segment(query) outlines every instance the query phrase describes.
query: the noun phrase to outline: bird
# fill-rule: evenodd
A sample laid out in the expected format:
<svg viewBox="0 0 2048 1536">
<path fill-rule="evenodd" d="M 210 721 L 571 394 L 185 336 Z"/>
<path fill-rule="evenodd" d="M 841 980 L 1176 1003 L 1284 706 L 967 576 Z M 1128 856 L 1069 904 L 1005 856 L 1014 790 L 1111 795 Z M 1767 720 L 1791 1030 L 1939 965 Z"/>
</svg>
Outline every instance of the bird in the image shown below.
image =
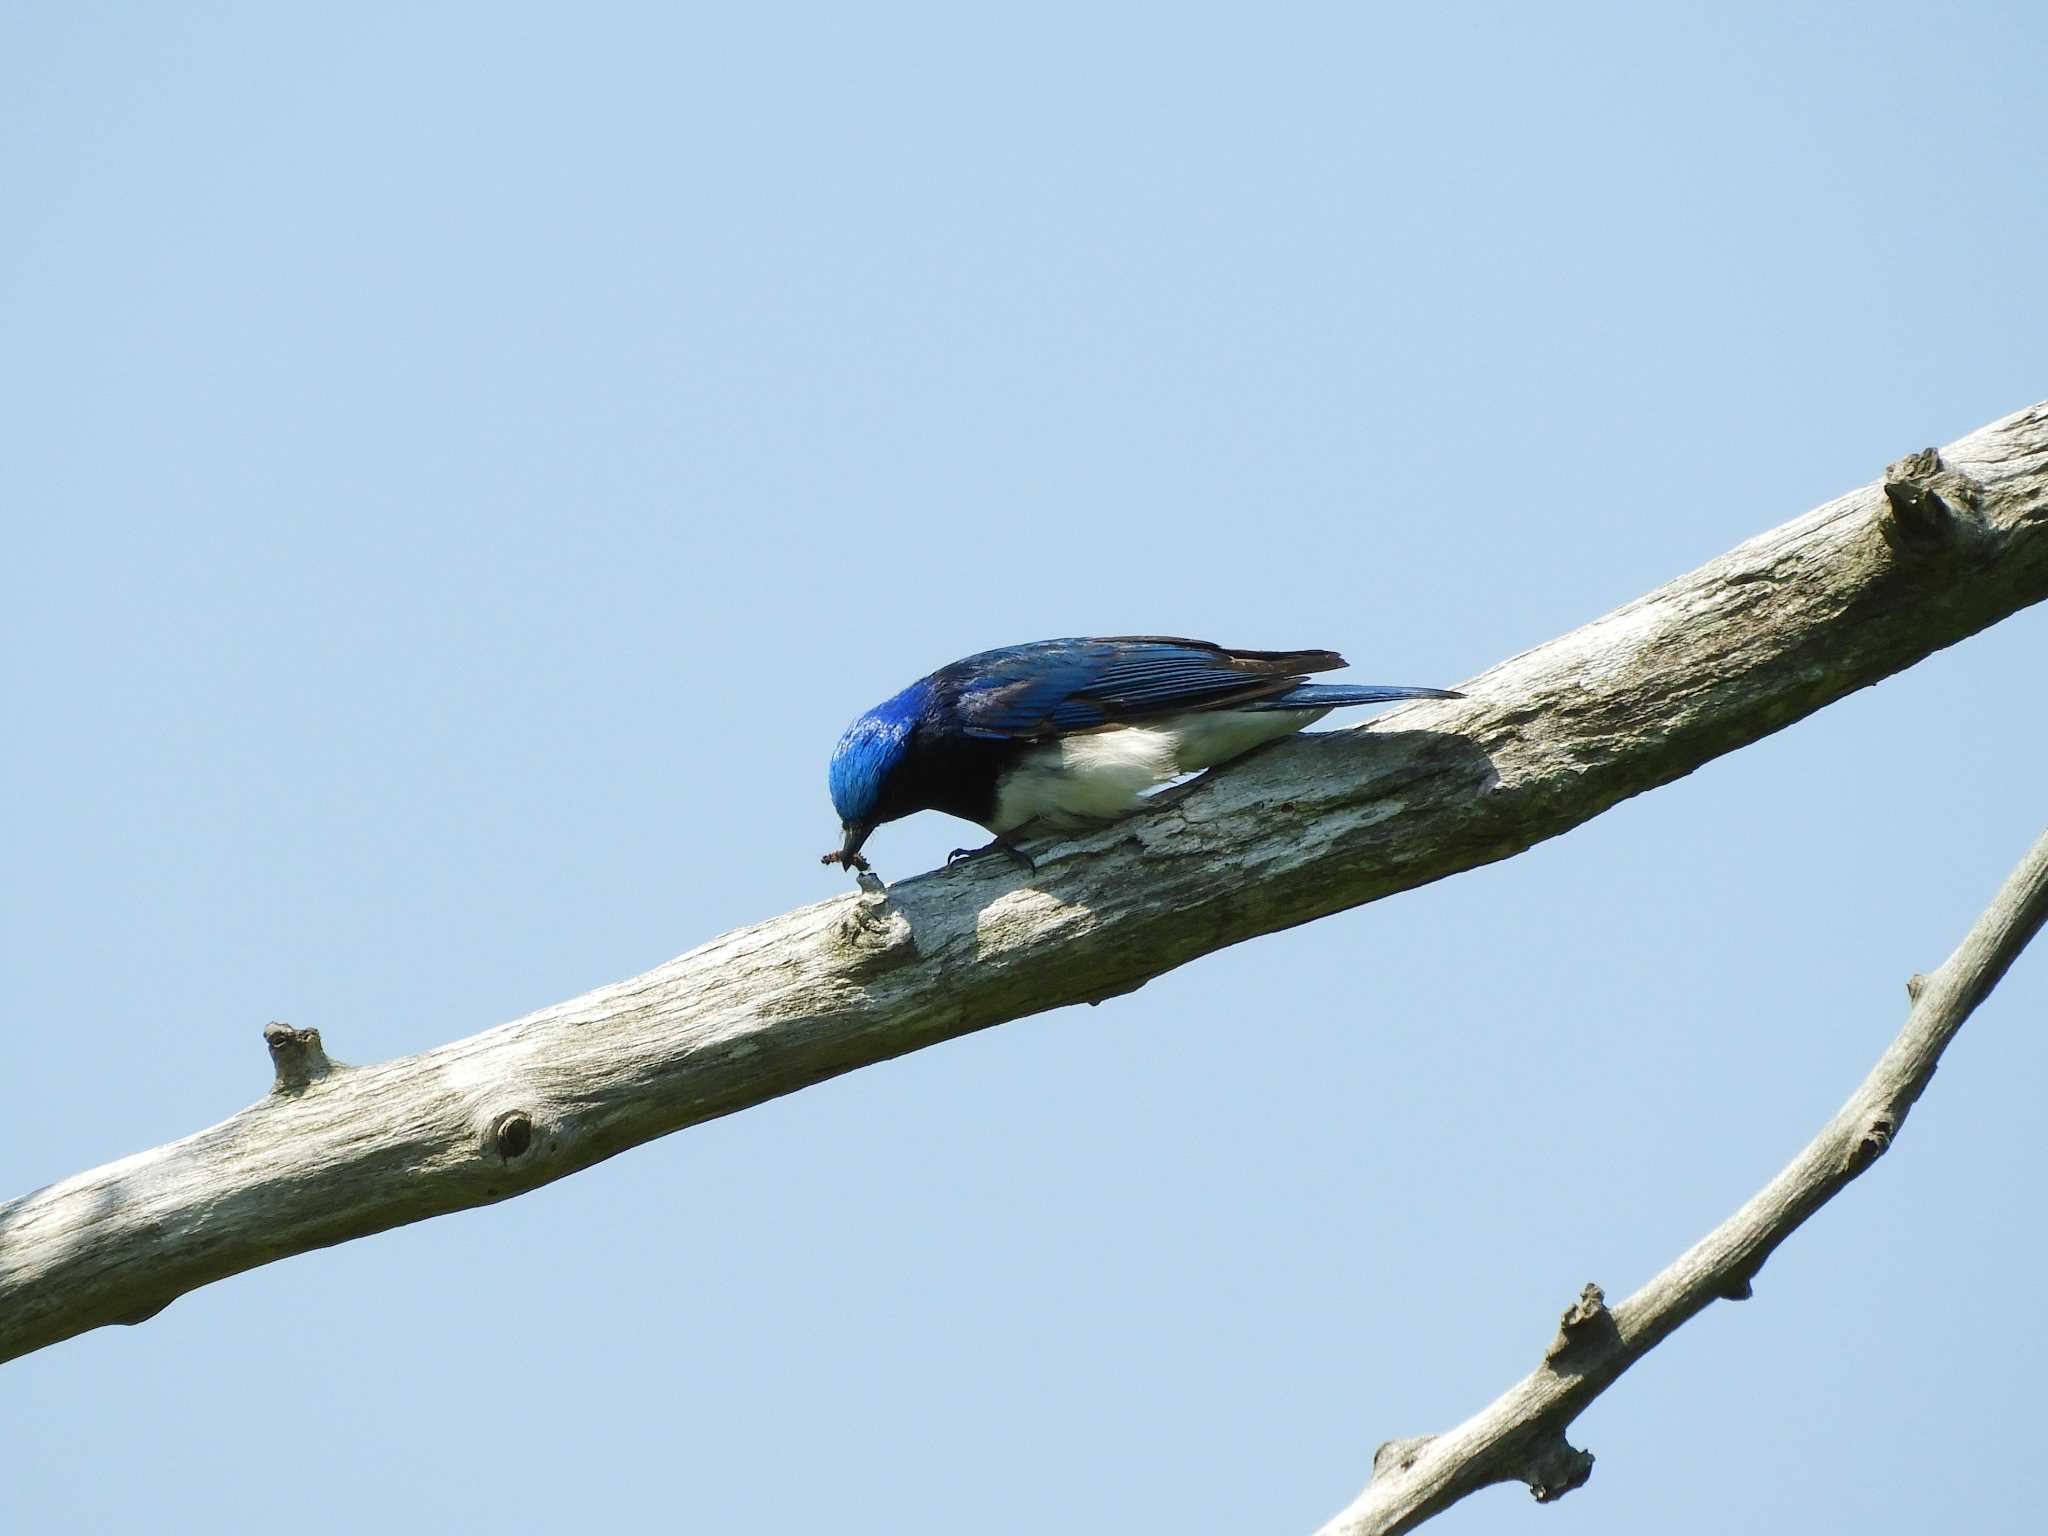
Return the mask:
<svg viewBox="0 0 2048 1536">
<path fill-rule="evenodd" d="M 859 873 L 865 886 L 874 878 L 862 848 L 877 827 L 920 811 L 937 810 L 981 825 L 995 840 L 979 849 L 954 849 L 947 862 L 993 850 L 1035 868 L 1019 840 L 1104 824 L 1140 808 L 1148 791 L 1307 727 L 1335 708 L 1413 699 L 1459 699 L 1458 692 L 1430 687 L 1309 683 L 1308 676 L 1348 665 L 1334 650 L 1249 651 L 1171 635 L 1056 638 L 984 651 L 943 666 L 857 717 L 840 737 L 828 768 L 830 795 L 841 823 L 841 843 L 820 858 Z"/>
</svg>

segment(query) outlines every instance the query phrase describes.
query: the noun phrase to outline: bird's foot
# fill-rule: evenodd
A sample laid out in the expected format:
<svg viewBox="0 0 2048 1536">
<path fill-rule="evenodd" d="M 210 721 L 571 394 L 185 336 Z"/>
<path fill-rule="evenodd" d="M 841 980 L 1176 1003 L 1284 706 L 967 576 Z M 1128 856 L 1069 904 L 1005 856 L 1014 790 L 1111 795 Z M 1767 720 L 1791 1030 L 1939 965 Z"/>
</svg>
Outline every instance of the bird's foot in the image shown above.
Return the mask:
<svg viewBox="0 0 2048 1536">
<path fill-rule="evenodd" d="M 865 856 L 858 852 L 848 854 L 836 848 L 821 855 L 820 863 L 827 866 L 838 864 L 858 873 L 870 873 L 871 867 Z"/>
<path fill-rule="evenodd" d="M 949 866 L 964 859 L 999 851 L 1027 871 L 1035 872 L 1036 866 L 1031 857 L 1013 843 L 1002 837 L 998 837 L 986 844 L 972 849 L 962 848 L 954 849 L 948 854 L 947 862 Z"/>
</svg>

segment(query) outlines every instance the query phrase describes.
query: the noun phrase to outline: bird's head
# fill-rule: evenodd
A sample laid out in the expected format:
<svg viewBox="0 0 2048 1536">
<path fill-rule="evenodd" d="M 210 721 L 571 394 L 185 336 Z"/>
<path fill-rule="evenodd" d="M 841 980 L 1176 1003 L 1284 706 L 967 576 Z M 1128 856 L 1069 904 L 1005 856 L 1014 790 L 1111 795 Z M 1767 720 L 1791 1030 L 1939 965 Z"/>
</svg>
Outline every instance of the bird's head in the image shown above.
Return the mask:
<svg viewBox="0 0 2048 1536">
<path fill-rule="evenodd" d="M 876 826 L 903 813 L 889 805 L 891 781 L 908 752 L 918 703 L 908 691 L 867 712 L 846 729 L 834 751 L 829 770 L 830 794 L 842 824 L 841 848 L 825 856 L 826 860 L 862 870 L 866 868 L 859 849 Z"/>
</svg>

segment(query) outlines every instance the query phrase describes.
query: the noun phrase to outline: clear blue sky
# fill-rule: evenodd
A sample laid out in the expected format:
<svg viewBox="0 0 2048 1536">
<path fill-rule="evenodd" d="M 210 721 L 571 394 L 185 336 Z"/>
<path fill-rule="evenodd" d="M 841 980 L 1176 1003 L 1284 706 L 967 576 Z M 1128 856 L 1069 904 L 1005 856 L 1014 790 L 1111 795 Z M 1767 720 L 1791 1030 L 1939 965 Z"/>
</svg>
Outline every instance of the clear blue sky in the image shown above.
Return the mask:
<svg viewBox="0 0 2048 1536">
<path fill-rule="evenodd" d="M 264 1021 L 316 1025 L 353 1062 L 411 1053 L 651 966 L 728 928 L 837 893 L 825 759 L 846 719 L 930 667 L 985 644 L 1149 629 L 1347 651 L 1366 680 L 1449 684 L 1595 616 L 1882 469 L 2048 394 L 2048 22 L 2039 6 L 1128 9 L 16 5 L 0 25 L 0 504 L 5 518 L 0 1193 L 9 1195 L 216 1122 L 265 1091 Z M 1529 1367 L 1584 1281 L 1626 1294 L 1755 1189 L 1836 1107 L 1902 1019 L 1905 976 L 1940 961 L 2042 824 L 2044 612 L 2034 612 L 1509 863 L 1209 958 L 1112 1004 L 1018 1022 L 646 1147 L 530 1197 L 267 1267 L 0 1369 L 0 1524 L 12 1530 L 672 1529 L 727 1532 L 1303 1531 L 1353 1495 L 1380 1439 L 1447 1427 Z M 2048 956 L 2031 954 L 1960 1040 L 1893 1155 L 1768 1266 L 1749 1305 L 1715 1307 L 1581 1421 L 1595 1479 L 1554 1512 L 1495 1489 L 1434 1531 L 2037 1530 L 2043 1504 L 2040 1183 Z M 881 833 L 870 850 L 892 875 L 933 863 L 963 830 L 934 816 Z"/>
</svg>

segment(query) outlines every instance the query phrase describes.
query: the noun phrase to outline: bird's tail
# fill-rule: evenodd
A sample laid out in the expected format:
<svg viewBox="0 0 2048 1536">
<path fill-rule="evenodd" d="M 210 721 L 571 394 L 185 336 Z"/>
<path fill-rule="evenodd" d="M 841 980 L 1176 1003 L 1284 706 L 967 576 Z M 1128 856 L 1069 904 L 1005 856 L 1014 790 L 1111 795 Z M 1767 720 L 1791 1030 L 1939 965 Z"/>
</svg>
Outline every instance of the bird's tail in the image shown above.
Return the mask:
<svg viewBox="0 0 2048 1536">
<path fill-rule="evenodd" d="M 1459 699 L 1465 696 L 1454 691 L 1425 687 L 1377 685 L 1303 684 L 1285 693 L 1250 703 L 1230 706 L 1241 709 L 1323 709 L 1415 699 Z"/>
</svg>

